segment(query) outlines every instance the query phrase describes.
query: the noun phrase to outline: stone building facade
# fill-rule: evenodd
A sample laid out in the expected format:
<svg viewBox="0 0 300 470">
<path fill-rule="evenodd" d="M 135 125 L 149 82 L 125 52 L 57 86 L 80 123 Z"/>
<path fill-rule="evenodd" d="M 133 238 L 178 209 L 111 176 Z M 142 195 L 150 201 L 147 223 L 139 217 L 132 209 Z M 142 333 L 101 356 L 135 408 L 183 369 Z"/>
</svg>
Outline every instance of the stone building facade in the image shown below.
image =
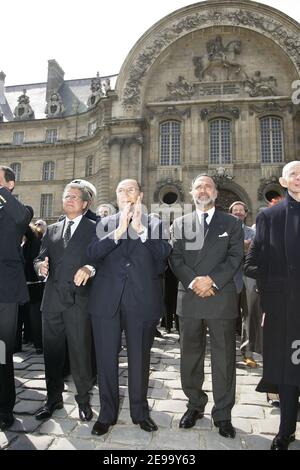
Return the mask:
<svg viewBox="0 0 300 470">
<path fill-rule="evenodd" d="M 277 10 L 249 0 L 210 0 L 191 5 L 168 15 L 146 32 L 130 52 L 117 76 L 65 81 L 63 71 L 55 60 L 49 61 L 47 83 L 5 87 L 5 74 L 0 72 L 0 163 L 14 166 L 20 180 L 16 191 L 21 199 L 33 207 L 36 216 L 55 220 L 61 212 L 61 197 L 64 184 L 75 178 L 89 179 L 98 189 L 98 203 L 115 202 L 115 189 L 118 181 L 128 177 L 137 179 L 142 183 L 146 204 L 160 203 L 167 207 L 178 207 L 190 202 L 190 181 L 201 172 L 207 172 L 217 178 L 220 190 L 218 203 L 225 211 L 234 200 L 242 200 L 249 206 L 250 218 L 276 194 L 282 194 L 278 181 L 284 163 L 300 158 L 300 113 L 297 101 L 297 82 L 300 78 L 300 24 Z"/>
</svg>

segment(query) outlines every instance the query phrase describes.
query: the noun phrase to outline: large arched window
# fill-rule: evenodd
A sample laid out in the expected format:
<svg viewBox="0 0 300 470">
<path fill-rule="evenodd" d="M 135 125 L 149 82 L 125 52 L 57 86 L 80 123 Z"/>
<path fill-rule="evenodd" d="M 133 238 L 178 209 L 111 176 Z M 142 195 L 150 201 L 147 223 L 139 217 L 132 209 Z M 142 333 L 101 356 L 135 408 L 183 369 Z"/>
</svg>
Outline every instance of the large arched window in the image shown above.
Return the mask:
<svg viewBox="0 0 300 470">
<path fill-rule="evenodd" d="M 43 164 L 43 168 L 42 179 L 45 181 L 49 181 L 54 180 L 55 163 L 52 161 L 48 161 Z"/>
<path fill-rule="evenodd" d="M 181 123 L 177 121 L 169 121 L 161 124 L 160 127 L 160 164 L 163 166 L 173 166 L 180 165 L 181 161 Z"/>
<path fill-rule="evenodd" d="M 276 163 L 280 163 L 284 161 L 283 154 L 283 123 L 281 117 L 271 116 L 260 119 L 261 145 L 261 157 L 262 163 L 269 164 Z"/>
<path fill-rule="evenodd" d="M 10 166 L 13 171 L 15 175 L 15 179 L 16 181 L 20 181 L 21 177 L 21 163 L 15 163 L 17 162 L 13 163 Z"/>
<path fill-rule="evenodd" d="M 210 164 L 217 165 L 221 164 L 224 165 L 232 163 L 232 142 L 231 125 L 231 121 L 227 119 L 220 118 L 212 120 L 209 124 L 210 144 Z"/>
<path fill-rule="evenodd" d="M 92 176 L 94 172 L 94 157 L 92 156 L 88 156 L 90 157 L 87 157 L 86 161 L 85 176 L 88 177 Z"/>
</svg>

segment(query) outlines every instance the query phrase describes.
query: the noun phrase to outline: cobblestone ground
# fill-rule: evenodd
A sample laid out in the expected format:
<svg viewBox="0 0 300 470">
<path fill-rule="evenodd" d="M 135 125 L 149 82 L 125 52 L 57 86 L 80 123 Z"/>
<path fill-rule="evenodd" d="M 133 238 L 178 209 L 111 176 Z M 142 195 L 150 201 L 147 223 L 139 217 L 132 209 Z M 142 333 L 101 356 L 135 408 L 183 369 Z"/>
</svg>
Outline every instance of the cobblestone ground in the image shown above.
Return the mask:
<svg viewBox="0 0 300 470">
<path fill-rule="evenodd" d="M 233 424 L 238 431 L 235 440 L 222 438 L 214 427 L 210 415 L 212 403 L 211 367 L 209 353 L 206 358 L 205 364 L 206 380 L 204 388 L 208 393 L 209 399 L 204 418 L 198 421 L 196 426 L 189 430 L 183 430 L 178 427 L 180 418 L 186 409 L 186 399 L 181 389 L 179 369 L 180 359 L 178 336 L 170 333 L 161 339 L 156 339 L 152 350 L 150 383 L 148 396 L 152 417 L 159 426 L 159 430 L 154 433 L 143 432 L 138 426 L 132 424 L 130 417 L 127 384 L 127 363 L 126 350 L 121 351 L 120 364 L 120 393 L 122 397 L 118 422 L 106 436 L 96 437 L 91 435 L 91 430 L 99 412 L 99 399 L 97 386 L 93 388 L 92 404 L 95 416 L 91 423 L 82 423 L 78 417 L 78 411 L 74 396 L 74 384 L 70 376 L 66 381 L 64 397 L 64 409 L 55 411 L 51 419 L 42 423 L 34 419 L 34 414 L 41 405 L 46 396 L 43 357 L 36 355 L 33 349 L 25 346 L 24 352 L 14 355 L 16 377 L 17 397 L 15 409 L 15 422 L 9 431 L 0 434 L 0 449 L 19 450 L 67 450 L 71 449 L 84 450 L 136 450 L 197 450 L 201 449 L 216 450 L 262 450 L 269 449 L 272 440 L 277 431 L 279 422 L 279 411 L 267 404 L 265 395 L 255 392 L 255 388 L 261 377 L 261 365 L 256 369 L 248 369 L 243 363 L 237 346 L 237 390 L 236 405 L 233 410 Z M 300 427 L 298 427 L 297 441 L 290 446 L 291 450 L 300 450 Z"/>
</svg>

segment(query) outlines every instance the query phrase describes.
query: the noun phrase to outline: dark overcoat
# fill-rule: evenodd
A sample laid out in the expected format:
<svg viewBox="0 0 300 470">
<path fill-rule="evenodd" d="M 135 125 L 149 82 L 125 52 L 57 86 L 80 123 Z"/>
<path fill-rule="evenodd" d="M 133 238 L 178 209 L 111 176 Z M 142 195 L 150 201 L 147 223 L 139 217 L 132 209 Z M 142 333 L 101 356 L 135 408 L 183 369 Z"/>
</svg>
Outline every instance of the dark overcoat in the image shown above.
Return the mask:
<svg viewBox="0 0 300 470">
<path fill-rule="evenodd" d="M 300 385 L 300 224 L 300 205 L 289 196 L 285 200 L 273 207 L 263 211 L 258 215 L 257 222 L 256 236 L 245 261 L 245 272 L 247 276 L 257 279 L 257 283 L 261 296 L 262 309 L 265 315 L 263 338 L 263 353 L 264 365 L 263 380 L 268 383 L 277 384 Z"/>
</svg>

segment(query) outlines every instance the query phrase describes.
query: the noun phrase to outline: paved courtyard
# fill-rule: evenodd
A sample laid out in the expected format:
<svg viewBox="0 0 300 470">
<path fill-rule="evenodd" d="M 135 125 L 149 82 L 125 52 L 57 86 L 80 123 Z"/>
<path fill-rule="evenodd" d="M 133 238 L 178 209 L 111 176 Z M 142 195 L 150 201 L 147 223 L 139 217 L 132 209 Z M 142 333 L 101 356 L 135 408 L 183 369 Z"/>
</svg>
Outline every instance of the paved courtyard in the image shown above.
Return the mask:
<svg viewBox="0 0 300 470">
<path fill-rule="evenodd" d="M 99 399 L 97 386 L 93 390 L 92 403 L 95 415 L 91 423 L 82 423 L 78 417 L 78 410 L 74 396 L 75 387 L 70 376 L 66 382 L 64 397 L 64 409 L 55 412 L 50 420 L 43 422 L 35 421 L 34 414 L 41 405 L 46 396 L 43 357 L 35 354 L 34 350 L 28 347 L 23 348 L 24 352 L 14 355 L 15 364 L 17 395 L 15 410 L 15 423 L 9 431 L 0 434 L 0 449 L 19 450 L 35 449 L 44 450 L 67 450 L 71 449 L 84 450 L 198 450 L 238 450 L 269 449 L 272 440 L 277 431 L 279 422 L 279 411 L 267 404 L 265 395 L 254 392 L 261 375 L 261 365 L 256 369 L 248 369 L 243 363 L 237 346 L 237 394 L 236 405 L 233 410 L 233 424 L 238 431 L 235 440 L 222 438 L 212 423 L 210 412 L 212 405 L 212 391 L 210 358 L 208 353 L 205 363 L 206 381 L 203 388 L 208 392 L 209 399 L 204 418 L 198 421 L 196 426 L 189 430 L 183 430 L 178 427 L 180 418 L 186 409 L 186 399 L 181 389 L 179 369 L 180 365 L 180 358 L 178 338 L 177 334 L 170 334 L 156 340 L 152 351 L 149 396 L 152 417 L 160 427 L 156 433 L 146 433 L 130 421 L 127 382 L 127 363 L 126 350 L 121 351 L 120 364 L 120 393 L 122 397 L 118 422 L 106 436 L 96 437 L 91 435 L 91 430 L 99 412 Z M 297 441 L 290 446 L 290 450 L 300 450 L 300 426 L 298 426 Z"/>
</svg>

